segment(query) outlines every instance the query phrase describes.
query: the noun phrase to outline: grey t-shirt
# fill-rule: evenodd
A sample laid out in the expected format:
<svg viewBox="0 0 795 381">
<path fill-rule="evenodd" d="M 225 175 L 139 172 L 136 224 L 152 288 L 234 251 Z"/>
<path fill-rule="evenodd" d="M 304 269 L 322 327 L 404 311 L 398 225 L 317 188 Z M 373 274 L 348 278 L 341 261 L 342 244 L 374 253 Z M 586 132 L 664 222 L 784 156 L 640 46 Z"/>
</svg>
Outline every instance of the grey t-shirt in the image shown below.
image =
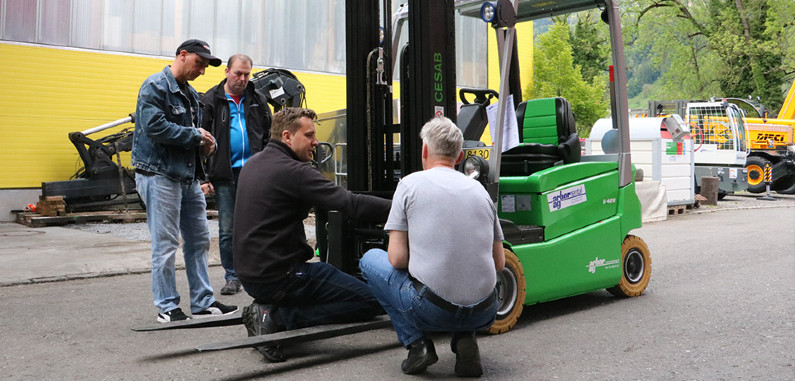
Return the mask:
<svg viewBox="0 0 795 381">
<path fill-rule="evenodd" d="M 503 234 L 497 216 L 496 207 L 481 184 L 450 168 L 438 167 L 413 173 L 401 180 L 395 192 L 390 213 L 385 230 L 407 231 L 409 244 L 409 273 L 429 287 L 434 293 L 455 304 L 466 305 L 477 303 L 489 295 L 496 283 L 496 272 L 492 252 L 494 240 L 503 240 Z"/>
</svg>

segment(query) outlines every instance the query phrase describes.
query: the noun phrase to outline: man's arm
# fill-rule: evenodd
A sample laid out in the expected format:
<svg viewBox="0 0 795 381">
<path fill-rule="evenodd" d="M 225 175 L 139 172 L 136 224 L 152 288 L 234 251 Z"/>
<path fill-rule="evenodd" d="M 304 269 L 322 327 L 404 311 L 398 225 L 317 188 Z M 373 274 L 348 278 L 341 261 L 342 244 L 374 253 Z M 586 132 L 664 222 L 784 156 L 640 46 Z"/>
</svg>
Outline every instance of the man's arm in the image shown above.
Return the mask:
<svg viewBox="0 0 795 381">
<path fill-rule="evenodd" d="M 494 241 L 493 246 L 493 257 L 495 265 L 496 271 L 500 271 L 504 269 L 505 261 L 505 256 L 502 241 Z M 391 239 L 390 242 L 391 245 Z"/>
<path fill-rule="evenodd" d="M 203 113 L 200 127 L 214 135 L 216 134 L 214 127 L 214 113 L 215 108 L 213 96 L 214 92 L 214 87 L 202 96 L 201 102 L 203 105 Z"/>
<path fill-rule="evenodd" d="M 301 193 L 300 197 L 304 199 L 310 204 L 321 209 L 342 211 L 346 215 L 353 218 L 377 223 L 386 221 L 392 204 L 390 200 L 370 195 L 355 194 L 325 178 L 320 172 L 306 164 L 299 176 L 303 177 L 300 186 Z"/>
<path fill-rule="evenodd" d="M 408 235 L 407 231 L 393 230 L 389 232 L 388 258 L 393 267 L 397 269 L 408 269 L 409 257 Z"/>
<path fill-rule="evenodd" d="M 263 127 L 262 141 L 262 145 L 263 149 L 267 145 L 270 138 L 270 130 L 272 122 L 272 113 L 266 96 L 259 90 L 255 88 L 254 92 L 259 99 L 259 102 L 263 112 L 263 122 L 262 129 Z"/>
<path fill-rule="evenodd" d="M 179 146 L 186 148 L 197 147 L 204 138 L 200 130 L 189 126 L 183 126 L 173 122 L 168 121 L 164 110 L 177 105 L 172 105 L 166 104 L 164 90 L 159 88 L 154 82 L 149 82 L 142 85 L 150 87 L 147 91 L 148 96 L 139 97 L 136 116 L 139 120 L 140 125 L 146 126 L 146 133 L 149 138 L 158 143 L 163 144 Z"/>
<path fill-rule="evenodd" d="M 216 133 L 214 120 L 215 116 L 215 110 L 213 96 L 214 92 L 211 90 L 204 94 L 199 105 L 202 105 L 202 115 L 200 129 L 202 136 L 203 143 L 201 143 L 204 160 L 216 151 L 217 145 L 214 137 Z"/>
</svg>

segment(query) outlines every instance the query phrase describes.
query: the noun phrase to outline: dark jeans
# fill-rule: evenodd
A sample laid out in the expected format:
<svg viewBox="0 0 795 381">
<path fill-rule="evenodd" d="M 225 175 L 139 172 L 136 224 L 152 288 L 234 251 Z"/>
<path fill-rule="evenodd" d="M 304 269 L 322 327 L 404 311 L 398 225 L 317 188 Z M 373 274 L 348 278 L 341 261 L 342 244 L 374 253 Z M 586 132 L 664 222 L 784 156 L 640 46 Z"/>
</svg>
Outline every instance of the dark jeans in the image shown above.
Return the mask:
<svg viewBox="0 0 795 381">
<path fill-rule="evenodd" d="M 277 305 L 274 309 L 277 320 L 284 324 L 288 330 L 326 324 L 358 322 L 370 320 L 384 311 L 365 283 L 349 275 L 326 263 L 315 262 L 313 263 L 304 263 L 291 273 L 285 281 L 272 284 L 260 284 L 242 281 L 242 284 L 247 293 L 254 298 L 256 303 Z"/>
<path fill-rule="evenodd" d="M 233 227 L 236 191 L 236 183 L 240 172 L 240 168 L 233 168 L 234 180 L 216 181 L 211 182 L 215 190 L 216 206 L 218 213 L 219 237 L 219 245 L 220 257 L 222 265 L 225 270 L 225 280 L 228 281 L 237 279 L 233 263 Z"/>
</svg>

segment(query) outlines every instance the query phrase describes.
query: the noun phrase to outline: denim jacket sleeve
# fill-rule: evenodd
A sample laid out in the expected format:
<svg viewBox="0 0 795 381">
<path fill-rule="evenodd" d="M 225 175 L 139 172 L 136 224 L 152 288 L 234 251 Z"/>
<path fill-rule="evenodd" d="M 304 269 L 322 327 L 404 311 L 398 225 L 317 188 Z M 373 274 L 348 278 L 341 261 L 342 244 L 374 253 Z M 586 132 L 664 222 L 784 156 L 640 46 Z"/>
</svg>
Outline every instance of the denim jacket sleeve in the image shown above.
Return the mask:
<svg viewBox="0 0 795 381">
<path fill-rule="evenodd" d="M 162 144 L 179 146 L 185 148 L 191 148 L 197 146 L 201 140 L 201 134 L 197 129 L 192 127 L 191 114 L 190 110 L 185 107 L 182 99 L 184 95 L 177 89 L 176 93 L 171 90 L 168 81 L 155 81 L 147 80 L 142 86 L 138 102 L 137 116 L 141 125 L 146 126 L 146 134 L 152 141 Z M 200 112 L 198 107 L 194 112 Z"/>
<path fill-rule="evenodd" d="M 138 98 L 131 156 L 131 164 L 138 169 L 163 175 L 177 181 L 191 181 L 195 178 L 204 178 L 202 164 L 198 159 L 201 134 L 194 126 L 198 124 L 202 112 L 197 92 L 187 85 L 188 94 L 182 94 L 168 66 L 162 72 L 154 74 L 145 80 L 141 87 Z M 185 108 L 186 103 L 192 105 L 195 115 L 191 115 L 190 108 Z"/>
</svg>

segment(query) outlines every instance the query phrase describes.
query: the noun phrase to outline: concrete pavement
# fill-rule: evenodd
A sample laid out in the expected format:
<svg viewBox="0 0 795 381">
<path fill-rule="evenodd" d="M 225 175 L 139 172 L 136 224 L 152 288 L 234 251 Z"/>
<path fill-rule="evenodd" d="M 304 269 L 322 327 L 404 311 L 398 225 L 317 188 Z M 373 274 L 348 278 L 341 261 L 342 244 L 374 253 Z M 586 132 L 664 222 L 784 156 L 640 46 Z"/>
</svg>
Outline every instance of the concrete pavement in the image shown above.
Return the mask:
<svg viewBox="0 0 795 381">
<path fill-rule="evenodd" d="M 60 227 L 31 228 L 15 223 L 7 222 L 0 225 L 0 286 L 125 274 L 150 271 L 151 254 L 149 242 L 131 241 L 123 238 L 101 235 Z M 182 260 L 181 256 L 177 255 L 178 265 Z"/>
<path fill-rule="evenodd" d="M 150 263 L 150 243 L 107 234 L 100 234 L 61 227 L 32 228 L 14 223 L 0 223 L 0 287 L 14 285 L 147 272 L 151 270 Z M 774 195 L 779 201 L 759 201 L 760 195 L 741 194 L 728 196 L 716 206 L 703 206 L 687 213 L 701 213 L 733 209 L 779 208 L 783 207 L 792 210 L 793 219 L 795 214 L 795 195 Z M 217 252 L 217 241 L 213 240 L 211 246 L 210 261 L 211 265 L 218 265 Z M 178 269 L 183 265 L 182 257 L 179 253 L 176 257 Z M 675 219 L 679 216 L 669 216 L 669 219 Z M 211 220 L 210 224 L 217 224 L 216 220 Z"/>
</svg>

